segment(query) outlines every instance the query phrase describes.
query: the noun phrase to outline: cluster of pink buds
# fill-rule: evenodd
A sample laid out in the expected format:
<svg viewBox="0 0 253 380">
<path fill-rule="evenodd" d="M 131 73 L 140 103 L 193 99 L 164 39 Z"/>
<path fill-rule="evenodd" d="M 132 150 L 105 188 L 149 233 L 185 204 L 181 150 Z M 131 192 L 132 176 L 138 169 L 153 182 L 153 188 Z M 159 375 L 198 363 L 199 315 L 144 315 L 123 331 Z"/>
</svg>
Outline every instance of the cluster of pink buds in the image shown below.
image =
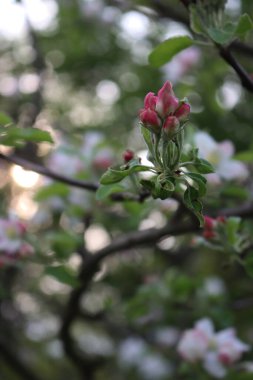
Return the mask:
<svg viewBox="0 0 253 380">
<path fill-rule="evenodd" d="M 33 247 L 25 241 L 26 227 L 23 223 L 18 220 L 0 219 L 0 267 L 4 266 L 8 264 L 12 264 L 19 259 L 23 258 L 28 257 L 34 253 Z"/>
<path fill-rule="evenodd" d="M 172 84 L 168 81 L 166 81 L 162 88 L 158 92 L 157 97 L 153 92 L 149 92 L 146 96 L 144 100 L 144 108 L 140 110 L 139 116 L 141 122 L 143 126 L 147 128 L 154 133 L 160 134 L 162 129 L 165 134 L 169 136 L 173 136 L 177 131 L 181 123 L 186 121 L 190 112 L 190 106 L 187 102 L 183 101 L 179 101 L 175 96 L 172 88 Z"/>
<path fill-rule="evenodd" d="M 224 216 L 220 216 L 216 218 L 213 218 L 208 216 L 204 216 L 204 222 L 203 237 L 206 239 L 214 239 L 217 235 L 217 228 L 219 224 L 224 223 L 225 223 L 226 219 Z"/>
<path fill-rule="evenodd" d="M 238 339 L 235 330 L 232 328 L 228 328 L 219 332 L 215 332 L 213 324 L 211 320 L 207 318 L 205 318 L 196 322 L 194 328 L 185 331 L 182 335 L 177 348 L 180 355 L 184 360 L 191 363 L 195 363 L 199 361 L 202 361 L 203 366 L 207 372 L 217 378 L 221 378 L 227 375 L 227 369 L 241 358 L 242 354 L 250 349 L 248 345 Z"/>
</svg>

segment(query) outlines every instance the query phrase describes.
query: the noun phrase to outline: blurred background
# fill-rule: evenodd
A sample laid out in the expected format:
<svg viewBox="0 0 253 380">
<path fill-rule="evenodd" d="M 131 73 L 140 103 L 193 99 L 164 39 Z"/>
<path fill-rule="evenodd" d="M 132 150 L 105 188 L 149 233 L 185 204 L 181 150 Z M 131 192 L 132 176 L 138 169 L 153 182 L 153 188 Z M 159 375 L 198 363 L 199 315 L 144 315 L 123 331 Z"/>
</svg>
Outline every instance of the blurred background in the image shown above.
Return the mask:
<svg viewBox="0 0 253 380">
<path fill-rule="evenodd" d="M 192 109 L 188 138 L 191 142 L 197 129 L 207 132 L 218 142 L 231 139 L 239 158 L 246 157 L 245 166 L 251 160 L 253 111 L 251 95 L 243 89 L 237 76 L 212 48 L 195 46 L 185 50 L 160 69 L 154 69 L 148 63 L 148 55 L 159 42 L 174 35 L 191 35 L 187 12 L 179 1 L 118 0 L 2 0 L 0 6 L 0 111 L 10 116 L 14 123 L 22 127 L 36 127 L 51 133 L 55 143 L 28 144 L 14 148 L 0 146 L 1 153 L 14 155 L 69 177 L 97 182 L 108 166 L 123 162 L 122 153 L 129 148 L 138 156 L 145 158 L 145 146 L 138 127 L 138 112 L 148 91 L 158 92 L 165 80 L 171 80 L 178 98 L 188 97 Z M 136 380 L 172 379 L 176 372 L 179 379 L 186 379 L 176 369 L 180 360 L 175 349 L 181 331 L 203 316 L 210 316 L 218 329 L 234 325 L 249 343 L 253 343 L 253 330 L 251 325 L 253 296 L 251 283 L 242 269 L 231 266 L 225 270 L 221 263 L 220 252 L 212 252 L 191 234 L 179 238 L 169 237 L 150 247 L 131 249 L 104 261 L 92 285 L 82 301 L 82 313 L 72 326 L 72 336 L 88 370 L 87 379 Z M 133 231 L 165 226 L 178 206 L 175 200 L 115 203 L 108 201 L 99 202 L 93 193 L 51 180 L 0 158 L 0 219 L 20 220 L 27 226 L 26 241 L 34 249 L 30 256 L 8 262 L 0 259 L 0 380 L 37 379 L 79 379 L 78 367 L 65 355 L 59 333 L 62 317 L 82 259 L 80 251 L 87 249 L 94 252 L 113 241 L 116 236 Z M 242 182 L 237 172 L 234 183 L 223 181 L 219 188 L 211 187 L 206 204 L 206 211 L 235 205 L 250 199 L 251 181 Z M 235 20 L 245 11 L 253 16 L 253 2 L 249 0 L 228 0 L 226 12 Z M 235 49 L 234 54 L 253 76 L 252 52 Z M 22 372 L 15 358 L 33 370 L 34 374 Z M 53 264 L 65 269 L 60 275 L 49 270 Z M 201 379 L 213 378 L 203 373 Z"/>
</svg>

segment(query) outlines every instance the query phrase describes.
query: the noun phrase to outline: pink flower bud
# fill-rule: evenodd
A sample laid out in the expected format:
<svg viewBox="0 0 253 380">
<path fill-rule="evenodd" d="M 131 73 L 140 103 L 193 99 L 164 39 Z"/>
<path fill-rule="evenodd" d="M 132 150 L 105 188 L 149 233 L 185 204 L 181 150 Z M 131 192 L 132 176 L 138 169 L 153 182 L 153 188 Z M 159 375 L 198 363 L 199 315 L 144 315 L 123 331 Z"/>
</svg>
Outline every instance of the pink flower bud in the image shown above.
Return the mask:
<svg viewBox="0 0 253 380">
<path fill-rule="evenodd" d="M 216 223 L 215 219 L 208 216 L 204 216 L 204 229 L 211 230 L 215 227 L 215 221 Z"/>
<path fill-rule="evenodd" d="M 156 112 L 150 109 L 142 109 L 140 112 L 140 119 L 144 126 L 150 129 L 155 133 L 160 132 L 161 122 Z"/>
<path fill-rule="evenodd" d="M 175 111 L 178 107 L 179 102 L 177 98 L 175 97 L 173 92 L 171 83 L 167 81 L 159 91 L 158 94 L 156 106 L 156 110 L 159 114 L 161 117 L 165 117 L 167 115 L 174 113 Z"/>
<path fill-rule="evenodd" d="M 175 134 L 180 124 L 178 120 L 175 116 L 168 116 L 165 121 L 163 127 L 164 132 L 167 134 Z"/>
<path fill-rule="evenodd" d="M 215 219 L 208 216 L 204 216 L 204 226 L 203 237 L 206 239 L 211 239 L 215 237 L 216 236 L 215 229 L 217 223 Z"/>
<path fill-rule="evenodd" d="M 213 239 L 215 236 L 215 234 L 213 230 L 204 230 L 203 233 L 203 237 L 208 240 L 211 239 Z"/>
<path fill-rule="evenodd" d="M 226 217 L 224 216 L 218 216 L 216 219 L 217 222 L 222 223 L 226 223 Z"/>
<path fill-rule="evenodd" d="M 134 155 L 134 152 L 128 149 L 123 153 L 123 158 L 126 163 L 133 159 Z"/>
<path fill-rule="evenodd" d="M 149 92 L 146 96 L 144 100 L 144 105 L 145 109 L 148 109 L 155 110 L 156 105 L 157 101 L 157 96 L 155 96 L 153 92 Z"/>
<path fill-rule="evenodd" d="M 190 112 L 190 105 L 187 103 L 182 103 L 179 107 L 175 112 L 174 115 L 181 121 L 183 121 L 187 120 L 188 116 Z"/>
</svg>

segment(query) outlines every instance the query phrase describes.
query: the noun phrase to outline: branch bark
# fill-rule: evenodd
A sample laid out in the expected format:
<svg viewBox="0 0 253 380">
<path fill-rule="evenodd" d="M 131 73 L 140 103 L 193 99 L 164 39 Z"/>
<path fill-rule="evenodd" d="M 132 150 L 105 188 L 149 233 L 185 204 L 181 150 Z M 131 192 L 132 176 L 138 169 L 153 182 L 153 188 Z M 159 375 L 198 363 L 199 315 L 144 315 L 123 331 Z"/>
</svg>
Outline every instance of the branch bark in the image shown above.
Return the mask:
<svg viewBox="0 0 253 380">
<path fill-rule="evenodd" d="M 65 184 L 85 190 L 96 192 L 99 187 L 99 184 L 95 182 L 79 180 L 61 175 L 54 172 L 45 167 L 45 166 L 34 163 L 20 157 L 14 154 L 12 155 L 6 155 L 0 152 L 0 159 L 1 159 L 10 163 L 22 166 L 24 169 L 32 171 L 47 177 Z M 114 193 L 109 197 L 114 201 L 132 201 L 143 202 L 150 194 L 144 191 L 139 194 L 135 194 L 127 192 L 123 193 Z"/>
</svg>

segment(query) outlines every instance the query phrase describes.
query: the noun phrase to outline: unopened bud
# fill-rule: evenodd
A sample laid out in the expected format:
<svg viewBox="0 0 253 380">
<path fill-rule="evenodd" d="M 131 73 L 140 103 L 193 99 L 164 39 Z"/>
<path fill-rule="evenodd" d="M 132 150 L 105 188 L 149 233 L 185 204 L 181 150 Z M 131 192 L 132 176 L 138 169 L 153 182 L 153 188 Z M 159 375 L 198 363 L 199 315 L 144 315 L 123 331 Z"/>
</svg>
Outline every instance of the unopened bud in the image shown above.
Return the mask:
<svg viewBox="0 0 253 380">
<path fill-rule="evenodd" d="M 208 216 L 204 216 L 204 226 L 203 237 L 206 239 L 211 239 L 215 237 L 216 235 L 215 231 L 216 223 L 217 225 L 216 219 L 212 218 Z"/>
<path fill-rule="evenodd" d="M 134 156 L 134 152 L 128 149 L 123 153 L 123 158 L 125 162 L 126 163 L 132 160 Z"/>
<path fill-rule="evenodd" d="M 177 118 L 178 117 L 172 116 L 168 116 L 165 121 L 163 126 L 163 130 L 166 134 L 170 135 L 174 135 L 177 131 L 178 128 L 180 124 Z"/>
<path fill-rule="evenodd" d="M 215 221 L 216 223 L 215 219 L 208 216 L 204 216 L 204 229 L 207 229 L 212 230 L 215 226 Z"/>
<path fill-rule="evenodd" d="M 175 111 L 178 107 L 179 102 L 177 98 L 175 97 L 173 92 L 171 83 L 167 81 L 159 91 L 158 93 L 156 106 L 156 110 L 161 117 L 163 118 L 168 115 L 174 113 Z"/>
<path fill-rule="evenodd" d="M 144 126 L 145 127 L 149 129 L 153 132 L 156 133 L 160 133 L 161 122 L 156 112 L 150 109 L 142 109 L 140 112 L 140 119 Z"/>
<path fill-rule="evenodd" d="M 144 100 L 144 108 L 147 109 L 155 110 L 156 105 L 157 101 L 157 96 L 155 96 L 153 92 L 149 92 L 146 96 Z"/>
<path fill-rule="evenodd" d="M 187 103 L 182 103 L 179 107 L 175 112 L 174 115 L 181 121 L 183 121 L 187 120 L 188 116 L 190 112 L 190 105 Z"/>
</svg>

